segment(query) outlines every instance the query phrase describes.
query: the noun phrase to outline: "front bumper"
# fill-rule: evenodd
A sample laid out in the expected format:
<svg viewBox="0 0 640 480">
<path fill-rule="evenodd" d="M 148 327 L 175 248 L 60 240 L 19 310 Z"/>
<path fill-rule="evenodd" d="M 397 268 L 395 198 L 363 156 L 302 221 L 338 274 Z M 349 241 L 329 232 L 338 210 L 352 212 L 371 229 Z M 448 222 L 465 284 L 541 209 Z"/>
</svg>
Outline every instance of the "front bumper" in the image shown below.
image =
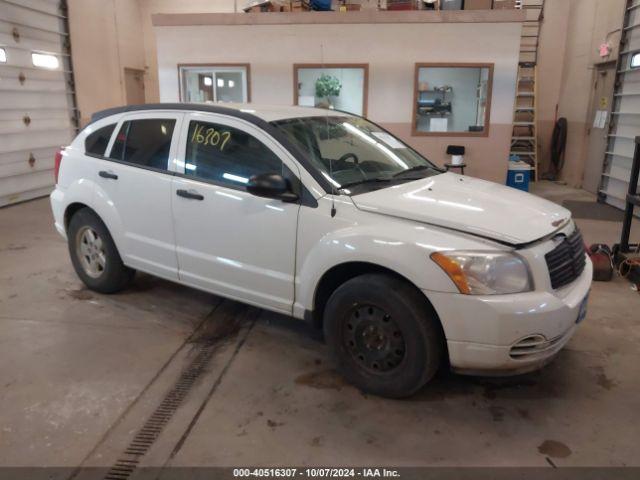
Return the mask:
<svg viewBox="0 0 640 480">
<path fill-rule="evenodd" d="M 592 265 L 589 258 L 581 276 L 569 285 L 554 291 L 536 291 L 519 294 L 484 296 L 476 296 L 428 291 L 424 292 L 433 305 L 441 320 L 447 341 L 450 362 L 452 369 L 461 373 L 496 375 L 520 374 L 540 368 L 551 360 L 569 340 L 575 331 L 583 303 L 590 289 L 592 277 Z"/>
</svg>

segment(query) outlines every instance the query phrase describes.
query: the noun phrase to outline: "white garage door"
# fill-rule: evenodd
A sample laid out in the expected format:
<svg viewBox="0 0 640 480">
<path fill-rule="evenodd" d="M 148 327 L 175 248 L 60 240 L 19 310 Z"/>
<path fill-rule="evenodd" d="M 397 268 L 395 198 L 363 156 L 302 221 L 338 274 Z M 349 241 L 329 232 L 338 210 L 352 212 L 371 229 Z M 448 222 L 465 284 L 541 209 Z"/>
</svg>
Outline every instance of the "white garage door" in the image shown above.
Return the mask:
<svg viewBox="0 0 640 480">
<path fill-rule="evenodd" d="M 54 182 L 53 168 L 55 152 L 60 146 L 67 145 L 75 134 L 77 124 L 70 56 L 70 52 L 65 3 L 55 0 L 0 0 L 0 206 L 18 202 L 46 195 L 52 190 Z"/>
<path fill-rule="evenodd" d="M 610 115 L 608 141 L 606 155 L 599 193 L 601 198 L 608 203 L 624 210 L 626 194 L 628 190 L 632 163 L 635 147 L 635 137 L 640 135 L 640 0 L 628 0 L 624 22 L 622 48 L 620 54 L 613 105 Z"/>
</svg>

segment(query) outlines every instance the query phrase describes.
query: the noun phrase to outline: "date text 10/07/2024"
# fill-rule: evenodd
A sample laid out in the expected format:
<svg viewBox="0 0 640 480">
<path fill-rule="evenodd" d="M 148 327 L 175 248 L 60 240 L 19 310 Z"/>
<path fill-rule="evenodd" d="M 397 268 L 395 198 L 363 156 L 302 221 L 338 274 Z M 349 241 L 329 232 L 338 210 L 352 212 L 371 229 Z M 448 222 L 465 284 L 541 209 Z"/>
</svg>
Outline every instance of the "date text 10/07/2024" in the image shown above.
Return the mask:
<svg viewBox="0 0 640 480">
<path fill-rule="evenodd" d="M 233 471 L 233 477 L 250 477 L 273 478 L 289 477 L 308 478 L 400 478 L 400 474 L 397 470 L 384 468 L 323 468 L 235 468 Z"/>
</svg>

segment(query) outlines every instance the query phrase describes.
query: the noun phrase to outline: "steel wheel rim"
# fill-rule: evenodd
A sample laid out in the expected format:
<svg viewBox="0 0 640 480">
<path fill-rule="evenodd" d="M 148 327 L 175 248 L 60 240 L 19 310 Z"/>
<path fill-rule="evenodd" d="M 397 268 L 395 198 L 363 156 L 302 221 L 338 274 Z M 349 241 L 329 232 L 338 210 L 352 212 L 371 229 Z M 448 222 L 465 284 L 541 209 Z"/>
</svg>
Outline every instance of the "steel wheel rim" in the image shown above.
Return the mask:
<svg viewBox="0 0 640 480">
<path fill-rule="evenodd" d="M 405 357 L 406 347 L 402 332 L 393 318 L 383 309 L 375 305 L 361 304 L 354 306 L 347 315 L 343 327 L 343 339 L 345 347 L 357 364 L 368 371 L 377 374 L 390 372 L 398 368 Z"/>
<path fill-rule="evenodd" d="M 104 243 L 95 230 L 87 226 L 83 226 L 78 231 L 76 237 L 76 254 L 84 272 L 92 278 L 98 278 L 103 274 L 106 267 L 106 253 L 104 249 Z"/>
</svg>

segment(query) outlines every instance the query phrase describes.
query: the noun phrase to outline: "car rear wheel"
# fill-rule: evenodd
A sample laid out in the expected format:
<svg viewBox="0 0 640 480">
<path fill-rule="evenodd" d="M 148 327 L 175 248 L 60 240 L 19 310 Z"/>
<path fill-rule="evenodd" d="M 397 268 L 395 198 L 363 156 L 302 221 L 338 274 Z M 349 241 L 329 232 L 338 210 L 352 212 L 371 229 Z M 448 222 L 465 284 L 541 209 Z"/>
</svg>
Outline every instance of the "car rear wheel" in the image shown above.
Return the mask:
<svg viewBox="0 0 640 480">
<path fill-rule="evenodd" d="M 89 289 L 104 293 L 114 293 L 123 289 L 133 278 L 135 271 L 127 267 L 123 263 L 111 236 L 107 228 L 98 216 L 88 208 L 83 208 L 75 213 L 70 221 L 67 234 L 69 251 L 75 271 L 83 282 Z"/>
<path fill-rule="evenodd" d="M 441 362 L 444 350 L 444 340 L 436 314 L 421 292 L 403 280 L 382 274 L 365 274 L 347 281 L 332 294 L 326 306 L 323 321 L 325 337 L 336 358 L 340 373 L 349 381 L 363 391 L 387 397 L 398 398 L 412 395 L 429 381 L 436 372 Z"/>
</svg>

